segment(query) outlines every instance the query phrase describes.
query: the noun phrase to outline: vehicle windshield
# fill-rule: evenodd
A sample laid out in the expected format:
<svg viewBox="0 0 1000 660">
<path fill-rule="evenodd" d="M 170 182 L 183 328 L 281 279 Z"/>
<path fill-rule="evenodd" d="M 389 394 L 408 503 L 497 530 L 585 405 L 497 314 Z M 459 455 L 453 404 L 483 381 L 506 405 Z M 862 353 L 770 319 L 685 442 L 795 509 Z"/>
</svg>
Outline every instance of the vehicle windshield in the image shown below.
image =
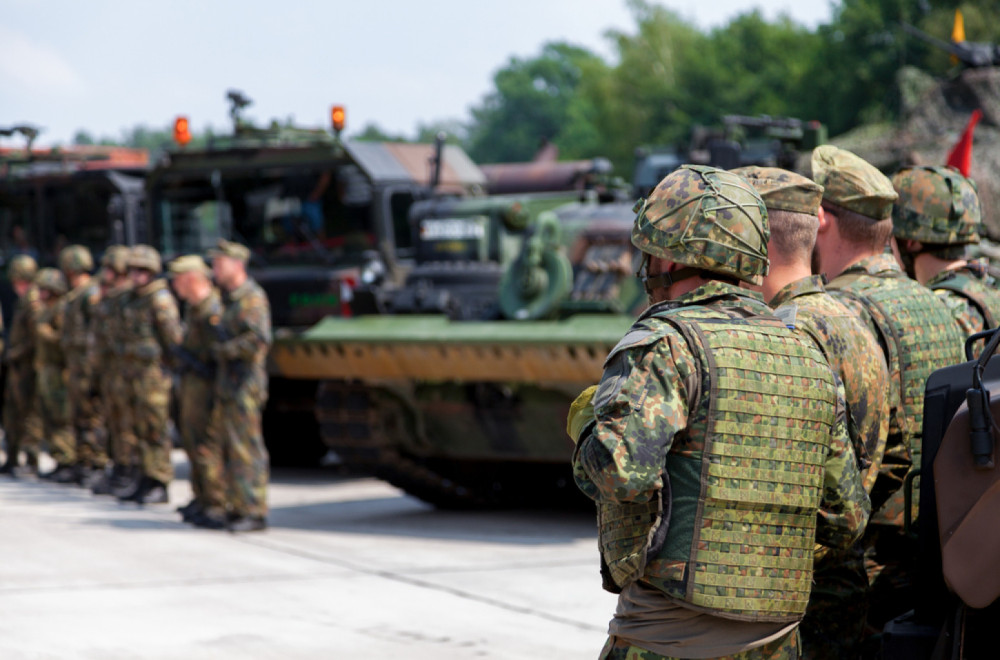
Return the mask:
<svg viewBox="0 0 1000 660">
<path fill-rule="evenodd" d="M 211 181 L 185 182 L 161 190 L 152 202 L 156 210 L 154 230 L 165 256 L 208 250 L 221 237 L 240 241 L 250 248 L 255 261 L 262 264 L 319 264 L 360 262 L 364 251 L 375 248 L 376 240 L 370 212 L 372 193 L 368 182 L 340 168 L 336 173 L 326 170 L 314 173 L 276 174 L 259 173 L 238 177 L 219 176 L 214 186 Z"/>
</svg>

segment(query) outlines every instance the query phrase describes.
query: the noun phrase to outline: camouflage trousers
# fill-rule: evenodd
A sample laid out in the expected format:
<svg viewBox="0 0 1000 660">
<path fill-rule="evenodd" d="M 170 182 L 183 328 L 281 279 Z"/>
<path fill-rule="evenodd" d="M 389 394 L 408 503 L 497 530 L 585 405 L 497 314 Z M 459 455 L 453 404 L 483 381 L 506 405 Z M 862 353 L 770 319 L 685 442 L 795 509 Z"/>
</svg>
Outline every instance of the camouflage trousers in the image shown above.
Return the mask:
<svg viewBox="0 0 1000 660">
<path fill-rule="evenodd" d="M 43 423 L 39 413 L 39 404 L 36 394 L 36 372 L 30 363 L 16 363 L 8 365 L 6 386 L 4 392 L 3 424 L 5 429 L 7 461 L 13 464 L 18 464 L 20 451 L 24 451 L 29 465 L 37 466 L 37 459 L 43 435 Z"/>
<path fill-rule="evenodd" d="M 172 387 L 171 374 L 158 362 L 133 361 L 129 363 L 126 372 L 131 378 L 131 410 L 139 455 L 139 462 L 143 475 L 161 482 L 167 485 L 173 478 L 173 467 L 170 459 L 171 443 L 169 432 L 170 399 Z"/>
<path fill-rule="evenodd" d="M 77 462 L 83 466 L 100 469 L 104 467 L 108 459 L 102 402 L 96 394 L 89 368 L 84 359 L 74 359 L 70 361 L 68 372 L 68 387 L 73 423 L 76 433 Z"/>
<path fill-rule="evenodd" d="M 43 422 L 43 432 L 48 444 L 48 451 L 59 466 L 68 466 L 76 463 L 76 445 L 73 431 L 66 370 L 62 366 L 44 365 L 39 368 L 37 384 L 40 414 Z"/>
<path fill-rule="evenodd" d="M 135 435 L 134 420 L 131 403 L 132 389 L 125 366 L 120 360 L 113 360 L 101 379 L 101 389 L 108 440 L 108 450 L 111 460 L 116 464 L 125 467 L 139 465 L 138 441 Z"/>
<path fill-rule="evenodd" d="M 783 637 L 763 646 L 736 654 L 721 657 L 714 660 L 799 660 L 800 656 L 800 646 L 797 629 Z M 600 660 L 682 660 L 651 652 L 629 644 L 625 641 L 615 636 L 610 636 L 600 654 Z"/>
<path fill-rule="evenodd" d="M 205 496 L 207 507 L 224 510 L 236 516 L 256 516 L 263 517 L 267 515 L 267 486 L 269 478 L 269 456 L 263 440 L 261 424 L 261 408 L 265 399 L 261 386 L 251 380 L 232 392 L 218 392 L 212 411 L 207 441 L 199 447 L 199 459 L 206 467 Z"/>
<path fill-rule="evenodd" d="M 214 401 L 214 383 L 197 375 L 188 373 L 182 377 L 179 390 L 179 430 L 190 465 L 190 480 L 195 499 L 206 505 L 206 491 L 217 493 L 225 491 L 224 475 L 221 474 L 221 447 L 219 443 L 208 439 L 209 427 Z M 214 483 L 206 485 L 210 478 Z"/>
<path fill-rule="evenodd" d="M 828 550 L 817 558 L 814 565 L 814 582 L 805 616 L 800 626 L 803 656 L 810 659 L 824 659 L 837 660 L 860 657 L 868 606 L 869 587 L 864 558 L 864 547 L 860 541 L 846 550 L 834 551 Z"/>
</svg>

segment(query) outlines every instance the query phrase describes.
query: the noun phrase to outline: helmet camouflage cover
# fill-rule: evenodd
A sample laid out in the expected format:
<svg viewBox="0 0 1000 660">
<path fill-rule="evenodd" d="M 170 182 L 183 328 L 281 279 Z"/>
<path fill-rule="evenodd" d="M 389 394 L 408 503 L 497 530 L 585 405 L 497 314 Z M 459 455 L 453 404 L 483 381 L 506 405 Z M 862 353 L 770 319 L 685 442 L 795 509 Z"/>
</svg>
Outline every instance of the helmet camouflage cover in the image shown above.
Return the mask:
<svg viewBox="0 0 1000 660">
<path fill-rule="evenodd" d="M 947 167 L 914 167 L 904 169 L 892 176 L 892 183 L 900 196 L 893 210 L 893 233 L 897 238 L 910 239 L 933 245 L 960 245 L 979 242 L 979 230 L 981 219 L 980 203 L 974 183 L 955 170 Z"/>
<path fill-rule="evenodd" d="M 59 268 L 65 273 L 82 273 L 91 271 L 94 265 L 93 258 L 89 249 L 81 245 L 71 245 L 61 250 L 58 259 Z"/>
<path fill-rule="evenodd" d="M 767 245 L 769 234 L 765 205 L 759 194 L 745 178 L 736 174 L 708 166 L 683 165 L 663 179 L 646 200 L 640 200 L 636 205 L 637 217 L 632 232 L 631 242 L 644 253 L 695 268 L 732 276 L 752 284 L 760 284 L 768 271 Z"/>
<path fill-rule="evenodd" d="M 111 245 L 105 251 L 101 262 L 103 267 L 119 275 L 124 274 L 128 268 L 128 260 L 130 252 L 130 248 L 123 245 Z"/>
<path fill-rule="evenodd" d="M 131 248 L 127 262 L 129 268 L 142 268 L 158 274 L 162 272 L 162 263 L 160 255 L 156 249 L 148 245 L 136 245 Z"/>
<path fill-rule="evenodd" d="M 36 260 L 31 256 L 22 254 L 13 257 L 9 263 L 8 268 L 8 276 L 9 280 L 14 281 L 18 280 L 23 281 L 33 281 L 37 273 L 38 268 Z"/>
<path fill-rule="evenodd" d="M 43 268 L 36 273 L 35 284 L 40 288 L 52 292 L 58 295 L 62 295 L 66 293 L 68 289 L 66 280 L 63 274 L 60 270 L 53 268 Z"/>
</svg>

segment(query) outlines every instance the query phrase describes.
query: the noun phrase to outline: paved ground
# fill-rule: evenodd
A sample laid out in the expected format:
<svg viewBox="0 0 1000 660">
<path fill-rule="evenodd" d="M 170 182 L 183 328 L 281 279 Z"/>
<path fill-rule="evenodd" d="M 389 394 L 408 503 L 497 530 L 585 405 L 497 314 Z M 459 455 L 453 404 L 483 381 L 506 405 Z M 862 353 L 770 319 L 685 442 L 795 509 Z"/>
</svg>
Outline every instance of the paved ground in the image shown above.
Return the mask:
<svg viewBox="0 0 1000 660">
<path fill-rule="evenodd" d="M 431 508 L 378 481 L 337 477 L 325 471 L 283 471 L 272 475 L 270 530 L 241 536 L 185 527 L 171 507 L 122 505 L 75 488 L 30 480 L 0 480 L 0 658 L 92 658 L 106 660 L 141 658 L 353 658 L 357 657 L 434 658 L 593 658 L 602 645 L 615 597 L 600 590 L 593 516 L 585 512 L 443 512 Z M 187 502 L 190 490 L 180 479 L 170 487 L 174 503 Z"/>
</svg>

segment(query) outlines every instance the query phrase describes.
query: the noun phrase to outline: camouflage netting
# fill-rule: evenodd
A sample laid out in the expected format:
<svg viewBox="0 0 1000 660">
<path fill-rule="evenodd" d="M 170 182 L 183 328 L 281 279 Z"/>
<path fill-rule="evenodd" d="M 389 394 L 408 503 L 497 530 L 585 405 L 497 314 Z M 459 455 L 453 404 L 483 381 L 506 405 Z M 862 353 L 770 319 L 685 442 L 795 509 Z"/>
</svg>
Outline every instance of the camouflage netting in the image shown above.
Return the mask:
<svg viewBox="0 0 1000 660">
<path fill-rule="evenodd" d="M 854 152 L 889 174 L 906 165 L 944 165 L 949 152 L 961 136 L 974 109 L 982 109 L 983 116 L 975 131 L 971 177 L 978 185 L 983 217 L 987 233 L 994 240 L 1000 240 L 1000 67 L 967 69 L 953 79 L 940 81 L 912 67 L 905 67 L 897 74 L 897 87 L 901 102 L 903 120 L 897 125 L 884 124 L 863 126 L 835 138 L 831 142 L 840 147 Z M 808 160 L 800 161 L 798 169 L 808 171 Z"/>
</svg>

